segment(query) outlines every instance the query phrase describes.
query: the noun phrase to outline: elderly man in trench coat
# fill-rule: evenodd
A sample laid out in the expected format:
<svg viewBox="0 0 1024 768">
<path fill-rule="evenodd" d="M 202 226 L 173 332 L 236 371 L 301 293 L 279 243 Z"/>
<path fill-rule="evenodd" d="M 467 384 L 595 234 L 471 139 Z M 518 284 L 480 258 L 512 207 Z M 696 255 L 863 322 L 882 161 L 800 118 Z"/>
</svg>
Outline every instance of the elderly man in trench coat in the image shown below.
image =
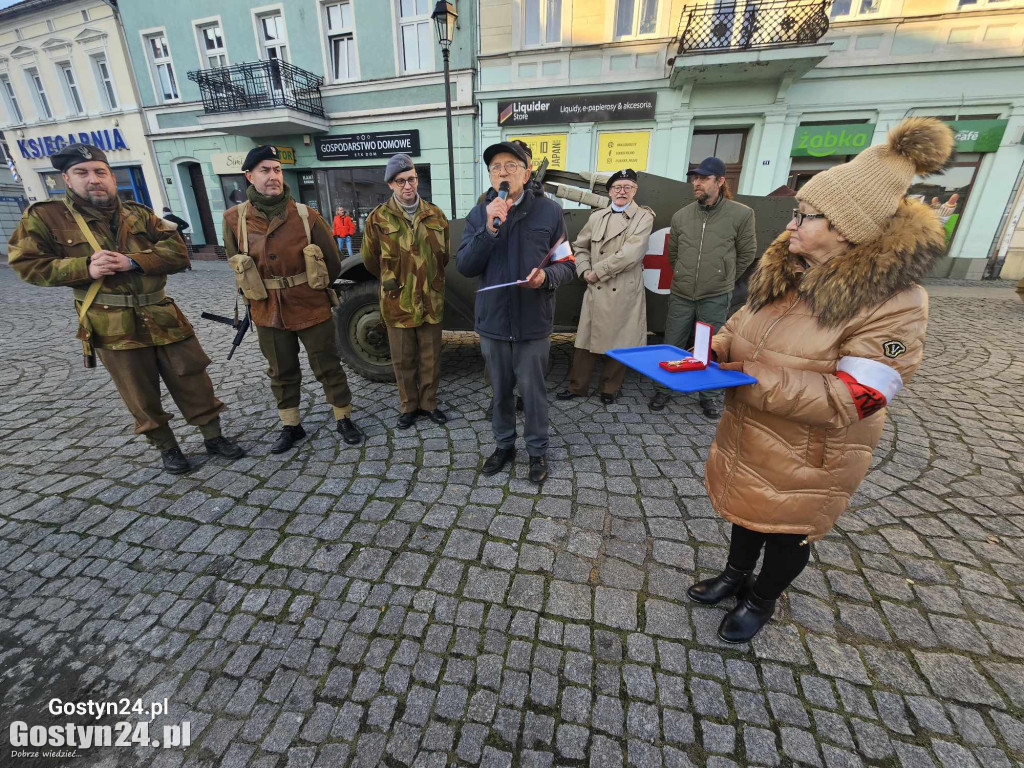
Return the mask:
<svg viewBox="0 0 1024 768">
<path fill-rule="evenodd" d="M 636 171 L 626 169 L 612 174 L 607 183 L 612 205 L 592 214 L 573 245 L 578 274 L 587 284 L 575 344 L 575 351 L 568 389 L 556 395 L 560 401 L 588 395 L 594 364 L 610 349 L 645 345 L 647 336 L 646 309 L 642 264 L 654 222 L 652 209 L 637 204 L 634 200 L 638 188 Z M 623 381 L 626 369 L 621 363 L 606 357 L 600 381 L 601 400 L 605 405 L 613 403 Z"/>
</svg>

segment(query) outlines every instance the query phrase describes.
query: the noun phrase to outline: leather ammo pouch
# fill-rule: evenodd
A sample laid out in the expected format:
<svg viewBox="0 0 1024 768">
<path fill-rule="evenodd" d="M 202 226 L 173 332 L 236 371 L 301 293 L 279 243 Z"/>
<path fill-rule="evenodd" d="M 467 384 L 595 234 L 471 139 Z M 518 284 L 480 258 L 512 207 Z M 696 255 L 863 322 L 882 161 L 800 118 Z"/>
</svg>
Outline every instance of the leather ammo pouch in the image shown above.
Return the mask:
<svg viewBox="0 0 1024 768">
<path fill-rule="evenodd" d="M 296 203 L 296 207 L 303 224 L 308 243 L 303 249 L 304 262 L 308 285 L 315 290 L 327 290 L 330 285 L 330 279 L 323 252 L 319 246 L 312 243 L 311 234 L 308 218 L 308 208 L 304 204 Z"/>
<path fill-rule="evenodd" d="M 239 252 L 227 260 L 233 271 L 237 286 L 245 298 L 251 300 L 264 300 L 268 299 L 268 293 L 254 261 L 248 253 L 247 226 L 247 215 L 249 202 L 242 204 L 239 214 L 237 237 Z"/>
</svg>

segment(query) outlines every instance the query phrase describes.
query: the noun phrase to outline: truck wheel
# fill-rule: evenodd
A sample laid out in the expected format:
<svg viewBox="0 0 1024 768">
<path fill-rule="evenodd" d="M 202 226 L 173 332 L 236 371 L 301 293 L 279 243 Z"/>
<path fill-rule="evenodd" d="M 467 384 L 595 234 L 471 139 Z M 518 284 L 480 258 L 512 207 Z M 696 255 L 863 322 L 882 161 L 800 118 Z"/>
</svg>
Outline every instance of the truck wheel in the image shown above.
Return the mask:
<svg viewBox="0 0 1024 768">
<path fill-rule="evenodd" d="M 334 311 L 338 349 L 341 357 L 348 366 L 361 376 L 369 380 L 379 382 L 395 381 L 387 333 L 380 311 L 377 281 L 360 282 L 342 293 L 340 305 Z"/>
</svg>

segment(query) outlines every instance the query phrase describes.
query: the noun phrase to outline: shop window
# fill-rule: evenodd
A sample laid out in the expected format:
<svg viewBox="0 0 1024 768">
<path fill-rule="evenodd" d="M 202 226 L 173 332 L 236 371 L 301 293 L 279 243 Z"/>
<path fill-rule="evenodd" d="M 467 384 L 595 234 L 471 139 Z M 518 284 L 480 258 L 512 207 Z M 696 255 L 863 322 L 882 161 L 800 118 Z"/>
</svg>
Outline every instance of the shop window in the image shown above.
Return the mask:
<svg viewBox="0 0 1024 768">
<path fill-rule="evenodd" d="M 981 154 L 962 154 L 956 156 L 955 160 L 950 166 L 936 174 L 915 178 L 907 193 L 908 197 L 920 200 L 930 206 L 945 229 L 947 246 L 954 236 L 972 190 L 982 156 Z"/>
<path fill-rule="evenodd" d="M 201 56 L 200 60 L 203 67 L 209 69 L 224 67 L 228 66 L 228 61 L 223 32 L 220 21 L 199 25 L 196 29 Z"/>
<path fill-rule="evenodd" d="M 105 106 L 109 110 L 116 110 L 118 107 L 118 101 L 116 93 L 114 81 L 110 71 L 109 65 L 104 54 L 95 54 L 91 59 L 99 90 Z"/>
<path fill-rule="evenodd" d="M 834 0 L 830 13 L 832 20 L 840 19 L 844 20 L 857 17 L 877 15 L 881 9 L 881 0 Z"/>
<path fill-rule="evenodd" d="M 657 29 L 659 0 L 617 0 L 616 9 L 614 35 L 616 39 L 656 34 Z"/>
<path fill-rule="evenodd" d="M 532 46 L 550 44 L 556 44 L 561 42 L 561 24 L 562 0 L 524 0 L 523 4 L 524 14 L 523 28 L 524 32 L 523 39 L 525 45 Z"/>
<path fill-rule="evenodd" d="M 141 167 L 135 166 L 111 168 L 117 184 L 118 195 L 122 200 L 139 202 L 150 207 L 151 202 L 147 187 Z M 66 189 L 61 172 L 47 172 L 39 174 L 48 193 L 52 197 L 64 196 Z"/>
<path fill-rule="evenodd" d="M 2 95 L 4 100 L 12 123 L 20 124 L 24 122 L 24 118 L 11 82 L 8 75 L 4 74 L 0 76 L 0 85 L 2 85 Z"/>
<path fill-rule="evenodd" d="M 62 85 L 64 89 L 65 98 L 68 106 L 69 114 L 82 115 L 85 111 L 75 74 L 69 62 L 65 62 L 58 65 Z"/>
<path fill-rule="evenodd" d="M 377 205 L 387 202 L 392 195 L 392 191 L 383 180 L 383 165 L 376 165 L 336 169 L 320 170 L 315 172 L 319 177 L 319 189 L 326 189 L 328 200 L 322 200 L 321 211 L 333 211 L 340 205 L 348 211 L 356 224 L 357 231 L 353 239 L 353 249 L 359 249 L 366 218 Z M 418 191 L 421 198 L 430 201 L 432 196 L 430 164 L 416 164 L 416 170 L 419 178 Z"/>
<path fill-rule="evenodd" d="M 958 0 L 958 9 L 974 9 L 987 6 L 996 7 L 1006 7 L 1012 4 L 1012 0 Z"/>
<path fill-rule="evenodd" d="M 40 76 L 37 68 L 29 68 L 25 70 L 25 75 L 31 92 L 34 98 L 38 113 L 41 119 L 52 120 L 53 114 Z"/>
<path fill-rule="evenodd" d="M 354 36 L 354 26 L 352 2 L 331 2 L 324 6 L 327 34 L 327 46 L 329 54 L 331 80 L 335 82 L 356 79 L 356 52 Z"/>
<path fill-rule="evenodd" d="M 432 22 L 430 16 L 432 5 L 430 0 L 399 0 L 399 32 L 402 67 L 404 72 L 430 71 L 434 70 L 434 48 Z"/>
<path fill-rule="evenodd" d="M 157 97 L 162 102 L 175 101 L 179 99 L 179 93 L 166 35 L 161 33 L 146 36 L 146 48 L 152 70 L 152 74 Z"/>
<path fill-rule="evenodd" d="M 235 175 L 222 175 L 219 177 L 225 202 L 225 206 L 229 208 L 239 204 L 244 203 L 247 199 L 246 190 L 249 184 L 244 174 L 239 174 Z"/>
</svg>

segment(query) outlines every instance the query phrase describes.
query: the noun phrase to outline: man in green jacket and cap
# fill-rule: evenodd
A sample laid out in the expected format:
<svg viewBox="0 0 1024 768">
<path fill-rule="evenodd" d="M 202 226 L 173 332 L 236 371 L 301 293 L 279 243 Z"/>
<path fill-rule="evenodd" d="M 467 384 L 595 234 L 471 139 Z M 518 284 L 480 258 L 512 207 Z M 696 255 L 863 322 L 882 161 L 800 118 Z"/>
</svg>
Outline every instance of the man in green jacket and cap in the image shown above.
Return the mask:
<svg viewBox="0 0 1024 768">
<path fill-rule="evenodd" d="M 667 253 L 673 272 L 664 335 L 665 343 L 684 349 L 692 347 L 696 321 L 708 323 L 716 333 L 726 321 L 737 276 L 742 275 L 757 256 L 754 210 L 733 200 L 725 177 L 726 165 L 720 158 L 708 157 L 686 175 L 693 185 L 695 201 L 675 213 L 672 218 Z M 704 416 L 715 421 L 722 415 L 713 391 L 701 391 L 698 399 Z M 652 411 L 662 411 L 670 399 L 670 390 L 658 384 L 649 405 Z"/>
<path fill-rule="evenodd" d="M 216 397 L 206 369 L 210 361 L 195 336 L 193 328 L 172 299 L 165 295 L 166 276 L 189 268 L 187 249 L 175 226 L 138 202 L 119 200 L 115 178 L 101 149 L 83 144 L 71 144 L 50 157 L 52 165 L 61 172 L 68 191 L 63 198 L 36 203 L 27 209 L 9 243 L 9 264 L 23 280 L 37 286 L 72 286 L 79 318 L 79 334 L 88 368 L 95 365 L 94 351 L 107 370 L 136 423 L 136 434 L 143 434 L 161 453 L 164 470 L 176 475 L 191 468 L 168 424 L 172 417 L 161 406 L 161 378 L 187 422 L 200 428 L 207 452 L 234 460 L 246 455 L 241 448 L 221 434 L 220 416 L 224 406 Z"/>
</svg>

